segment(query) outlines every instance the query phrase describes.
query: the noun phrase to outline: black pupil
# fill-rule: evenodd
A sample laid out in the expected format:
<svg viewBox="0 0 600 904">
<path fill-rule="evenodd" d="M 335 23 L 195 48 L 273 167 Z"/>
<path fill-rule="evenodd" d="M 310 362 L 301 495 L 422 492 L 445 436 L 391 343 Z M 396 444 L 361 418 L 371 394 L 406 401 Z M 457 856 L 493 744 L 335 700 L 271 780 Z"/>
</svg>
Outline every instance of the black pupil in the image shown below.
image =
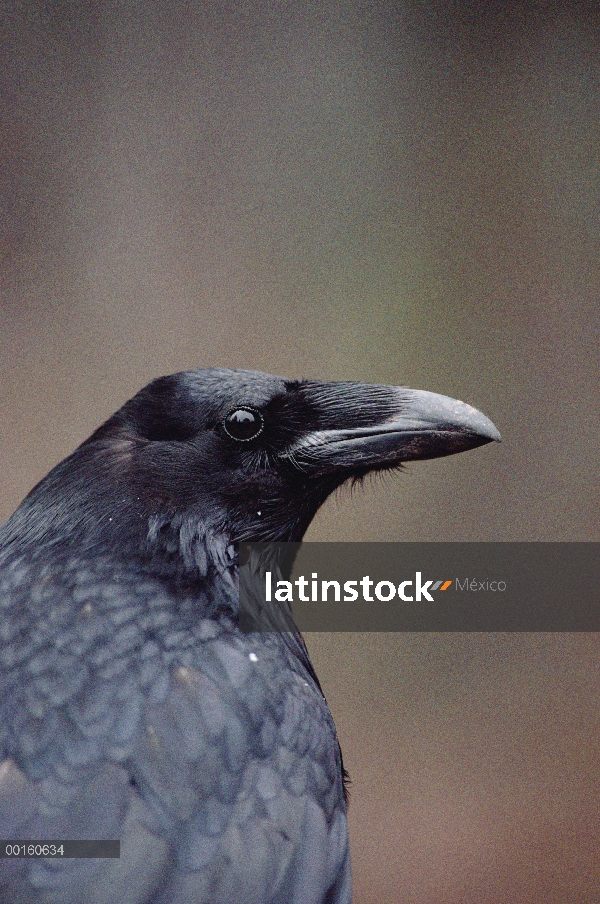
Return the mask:
<svg viewBox="0 0 600 904">
<path fill-rule="evenodd" d="M 259 413 L 249 409 L 241 408 L 230 413 L 225 420 L 224 425 L 226 432 L 234 439 L 243 441 L 252 439 L 260 433 L 262 426 L 262 418 Z"/>
</svg>

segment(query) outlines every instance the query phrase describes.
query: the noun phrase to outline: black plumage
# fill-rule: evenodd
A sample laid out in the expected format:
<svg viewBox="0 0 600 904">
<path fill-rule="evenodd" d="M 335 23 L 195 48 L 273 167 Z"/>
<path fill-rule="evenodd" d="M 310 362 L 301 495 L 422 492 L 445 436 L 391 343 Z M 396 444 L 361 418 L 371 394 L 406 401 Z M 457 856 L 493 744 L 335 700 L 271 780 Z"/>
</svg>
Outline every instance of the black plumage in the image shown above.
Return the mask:
<svg viewBox="0 0 600 904">
<path fill-rule="evenodd" d="M 350 874 L 342 761 L 333 722 L 299 633 L 244 634 L 236 627 L 237 595 L 236 543 L 242 540 L 298 541 L 325 498 L 344 481 L 412 459 L 450 454 L 500 438 L 492 424 L 475 409 L 445 397 L 392 387 L 285 380 L 254 372 L 206 370 L 160 378 L 141 391 L 39 484 L 0 530 L 0 839 L 122 839 L 120 860 L 0 860 L 0 904 L 339 904 L 350 901 Z"/>
</svg>

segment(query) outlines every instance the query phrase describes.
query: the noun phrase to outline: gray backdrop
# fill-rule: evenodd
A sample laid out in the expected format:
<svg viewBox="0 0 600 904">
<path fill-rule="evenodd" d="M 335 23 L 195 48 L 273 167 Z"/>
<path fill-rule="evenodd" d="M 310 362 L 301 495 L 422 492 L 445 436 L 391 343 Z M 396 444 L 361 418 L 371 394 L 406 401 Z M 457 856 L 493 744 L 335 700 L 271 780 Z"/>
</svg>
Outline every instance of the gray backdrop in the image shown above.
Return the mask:
<svg viewBox="0 0 600 904">
<path fill-rule="evenodd" d="M 8 515 L 32 485 L 151 377 L 204 366 L 250 367 L 286 375 L 403 384 L 456 396 L 480 407 L 500 428 L 505 442 L 452 458 L 412 464 L 404 474 L 373 479 L 357 492 L 342 491 L 320 511 L 307 537 L 321 540 L 597 540 L 598 320 L 600 205 L 600 15 L 594 2 L 306 2 L 86 2 L 0 2 L 2 128 L 0 518 Z M 598 689 L 600 645 L 596 635 L 312 635 L 307 638 L 339 729 L 352 784 L 350 816 L 357 904 L 554 904 L 589 904 L 599 897 Z"/>
</svg>

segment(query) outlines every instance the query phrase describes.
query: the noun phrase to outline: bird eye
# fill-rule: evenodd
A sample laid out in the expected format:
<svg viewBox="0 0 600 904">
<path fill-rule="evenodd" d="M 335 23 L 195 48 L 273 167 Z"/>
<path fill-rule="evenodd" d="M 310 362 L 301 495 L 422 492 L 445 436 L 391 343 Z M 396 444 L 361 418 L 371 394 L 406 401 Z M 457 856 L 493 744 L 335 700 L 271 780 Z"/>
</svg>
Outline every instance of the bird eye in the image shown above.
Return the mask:
<svg viewBox="0 0 600 904">
<path fill-rule="evenodd" d="M 264 424 L 262 416 L 259 412 L 253 409 L 244 407 L 236 409 L 228 414 L 223 424 L 224 429 L 228 436 L 237 441 L 248 441 L 253 439 L 261 433 Z"/>
</svg>

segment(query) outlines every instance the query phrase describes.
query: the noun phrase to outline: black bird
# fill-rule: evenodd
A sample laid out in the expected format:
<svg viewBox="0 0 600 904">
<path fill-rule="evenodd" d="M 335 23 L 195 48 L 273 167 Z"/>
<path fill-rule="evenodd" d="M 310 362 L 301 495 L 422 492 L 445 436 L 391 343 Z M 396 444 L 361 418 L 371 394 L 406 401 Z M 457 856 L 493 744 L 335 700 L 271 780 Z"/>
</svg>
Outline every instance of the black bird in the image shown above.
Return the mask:
<svg viewBox="0 0 600 904">
<path fill-rule="evenodd" d="M 351 895 L 343 769 L 335 728 L 301 637 L 298 633 L 244 634 L 236 627 L 237 587 L 236 543 L 243 540 L 298 541 L 327 495 L 347 480 L 412 459 L 447 455 L 500 439 L 494 424 L 473 408 L 443 396 L 386 386 L 286 380 L 256 372 L 204 370 L 159 378 L 142 390 L 39 483 L 0 530 L 0 839 L 121 839 L 120 859 L 0 859 L 0 903 L 18 904 L 347 904 Z"/>
</svg>

